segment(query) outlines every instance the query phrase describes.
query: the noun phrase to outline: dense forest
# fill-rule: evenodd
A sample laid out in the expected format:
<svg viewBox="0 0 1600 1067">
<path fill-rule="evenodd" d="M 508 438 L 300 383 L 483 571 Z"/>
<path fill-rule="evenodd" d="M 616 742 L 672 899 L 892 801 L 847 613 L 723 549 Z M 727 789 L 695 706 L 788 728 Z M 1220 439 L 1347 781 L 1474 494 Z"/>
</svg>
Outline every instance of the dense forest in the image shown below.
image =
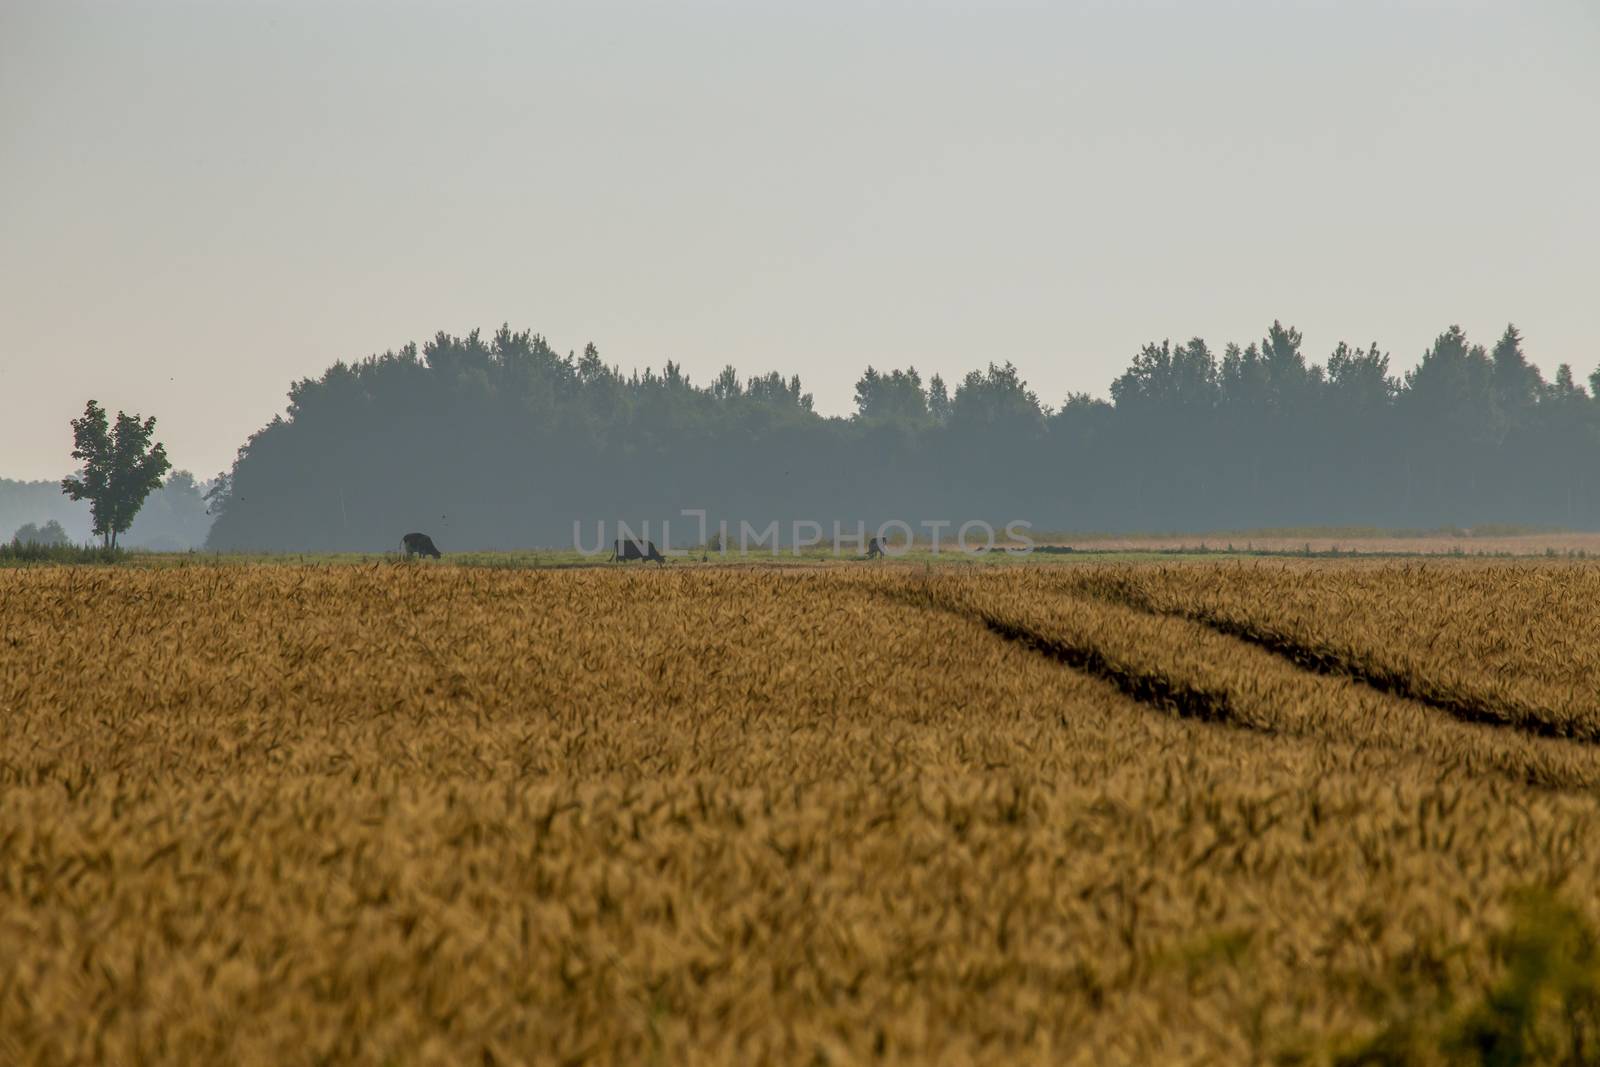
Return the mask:
<svg viewBox="0 0 1600 1067">
<path fill-rule="evenodd" d="M 1321 364 L 1306 357 L 1299 332 L 1275 322 L 1261 341 L 1216 351 L 1201 339 L 1147 344 L 1110 387 L 1110 401 L 1073 393 L 1057 407 L 1042 403 L 1010 363 L 990 364 L 952 384 L 905 370 L 866 369 L 856 387 L 856 414 L 847 418 L 820 417 L 798 379 L 775 372 L 745 379 L 730 366 L 705 386 L 692 383 L 677 365 L 626 375 L 593 348 L 564 356 L 531 331 L 448 336 L 331 369 L 291 386 L 288 412 L 248 439 L 215 498 L 212 548 L 323 550 L 393 548 L 407 530 L 430 531 L 445 550 L 571 544 L 575 519 L 593 536 L 594 522 L 673 520 L 676 545 L 699 533 L 679 509 L 704 508 L 715 521 L 857 523 L 1022 519 L 1040 530 L 1198 530 L 1319 524 L 1425 528 L 1498 522 L 1600 527 L 1600 491 L 1589 475 L 1600 453 L 1600 405 L 1563 364 L 1550 382 L 1529 362 L 1514 326 L 1486 350 L 1452 326 L 1401 376 L 1379 348 L 1339 345 Z"/>
</svg>

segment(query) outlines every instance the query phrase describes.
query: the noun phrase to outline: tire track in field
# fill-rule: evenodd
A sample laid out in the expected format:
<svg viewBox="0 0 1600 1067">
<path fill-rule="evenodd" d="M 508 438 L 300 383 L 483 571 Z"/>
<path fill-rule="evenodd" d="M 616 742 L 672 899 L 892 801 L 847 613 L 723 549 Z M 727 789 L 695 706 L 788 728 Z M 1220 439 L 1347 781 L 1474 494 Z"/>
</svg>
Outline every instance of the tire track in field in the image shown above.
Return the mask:
<svg viewBox="0 0 1600 1067">
<path fill-rule="evenodd" d="M 1136 701 L 1183 718 L 1235 726 L 1269 734 L 1278 732 L 1269 727 L 1247 721 L 1236 712 L 1226 692 L 1192 687 L 1177 682 L 1158 672 L 1133 670 L 1109 660 L 1094 646 L 1069 644 L 1015 623 L 995 618 L 984 613 L 977 618 L 988 630 L 1004 639 L 1106 682 Z"/>
<path fill-rule="evenodd" d="M 996 636 L 1111 685 L 1122 694 L 1143 705 L 1176 717 L 1236 728 L 1271 736 L 1281 732 L 1269 724 L 1258 722 L 1236 710 L 1226 690 L 1197 687 L 1180 682 L 1159 671 L 1140 670 L 1112 660 L 1093 644 L 1069 642 L 992 614 L 980 608 L 967 609 L 930 597 L 886 592 L 890 599 L 951 614 L 984 627 Z"/>
<path fill-rule="evenodd" d="M 1205 610 L 1162 607 L 1143 594 L 1120 583 L 1113 585 L 1096 582 L 1083 585 L 1083 593 L 1096 599 L 1140 611 L 1153 616 L 1183 619 L 1268 652 L 1309 673 L 1346 678 L 1382 693 L 1417 702 L 1465 723 L 1517 730 L 1538 737 L 1590 743 L 1600 742 L 1600 728 L 1581 722 L 1556 720 L 1534 709 L 1504 709 L 1465 694 L 1433 686 L 1398 671 L 1319 648 L 1272 629 L 1232 619 Z"/>
<path fill-rule="evenodd" d="M 929 590 L 882 590 L 876 594 L 895 602 L 954 615 L 1001 638 L 1107 684 L 1150 711 L 1247 732 L 1258 737 L 1307 740 L 1389 749 L 1476 776 L 1488 775 L 1537 789 L 1592 791 L 1600 780 L 1595 747 L 1569 737 L 1541 737 L 1519 730 L 1507 730 L 1503 720 L 1484 723 L 1431 714 L 1435 707 L 1361 682 L 1338 671 L 1320 672 L 1290 669 L 1287 674 L 1317 686 L 1355 686 L 1378 699 L 1396 701 L 1432 721 L 1416 723 L 1417 732 L 1372 730 L 1369 722 L 1358 717 L 1344 723 L 1284 722 L 1248 694 L 1235 693 L 1228 684 L 1178 678 L 1158 665 L 1143 664 L 1103 649 L 1090 634 L 1064 639 L 978 605 L 948 600 Z M 1272 662 L 1281 658 L 1254 642 L 1245 641 L 1185 617 L 1157 612 L 1140 612 L 1155 618 L 1169 618 L 1257 652 Z M 1106 599 L 1074 597 L 1085 605 Z M 1564 754 L 1561 746 L 1575 746 Z"/>
</svg>

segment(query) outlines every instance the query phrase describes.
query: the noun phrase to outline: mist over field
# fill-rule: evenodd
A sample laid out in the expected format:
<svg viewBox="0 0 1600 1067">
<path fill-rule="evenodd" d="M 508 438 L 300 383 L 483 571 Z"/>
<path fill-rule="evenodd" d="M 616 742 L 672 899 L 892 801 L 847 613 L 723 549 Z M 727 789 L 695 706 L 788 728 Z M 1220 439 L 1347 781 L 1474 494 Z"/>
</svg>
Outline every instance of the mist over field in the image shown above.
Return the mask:
<svg viewBox="0 0 1600 1067">
<path fill-rule="evenodd" d="M 465 549 L 570 543 L 573 520 L 662 521 L 689 507 L 737 521 L 1026 520 L 1038 527 L 1127 531 L 1300 524 L 1595 526 L 1591 377 L 1600 159 L 1600 17 L 1586 0 L 1527 5 L 1403 3 L 886 3 L 392 5 L 381 19 L 362 3 L 22 2 L 0 10 L 0 293 L 0 478 L 49 483 L 71 473 L 69 423 L 88 399 L 156 419 L 175 469 L 233 482 L 209 543 L 222 548 L 382 548 L 415 527 Z M 78 532 L 83 522 L 31 496 L 0 511 L 0 537 L 53 515 Z M 206 542 L 185 528 L 154 535 L 164 545 Z"/>
<path fill-rule="evenodd" d="M 205 548 L 212 524 L 212 516 L 205 496 L 213 486 L 209 481 L 198 481 L 187 471 L 179 470 L 170 475 L 163 486 L 146 499 L 123 543 L 130 548 L 158 551 L 180 551 Z M 89 503 L 71 500 L 63 494 L 60 481 L 19 481 L 0 478 L 0 540 L 9 540 L 19 528 L 29 524 L 40 526 L 52 521 L 59 523 L 69 538 L 77 543 L 92 540 Z"/>
</svg>

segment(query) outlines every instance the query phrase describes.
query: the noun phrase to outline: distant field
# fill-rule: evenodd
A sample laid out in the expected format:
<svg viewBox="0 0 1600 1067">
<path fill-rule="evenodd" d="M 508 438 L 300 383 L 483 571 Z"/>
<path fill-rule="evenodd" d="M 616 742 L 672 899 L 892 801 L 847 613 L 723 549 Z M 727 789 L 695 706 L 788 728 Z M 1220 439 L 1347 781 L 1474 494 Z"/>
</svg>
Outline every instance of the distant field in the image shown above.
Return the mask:
<svg viewBox="0 0 1600 1067">
<path fill-rule="evenodd" d="M 855 564 L 550 568 L 551 558 L 482 566 L 347 559 L 199 566 L 31 567 L 0 571 L 0 1063 L 1392 1064 L 1595 1063 L 1600 1033 L 1600 566 L 1577 562 L 1237 560 L 1063 565 L 1035 556 L 1028 567 Z"/>
<path fill-rule="evenodd" d="M 1362 527 L 1279 528 L 1198 533 L 1083 533 L 1032 531 L 1032 552 L 1020 542 L 998 542 L 987 552 L 963 552 L 947 533 L 938 552 L 924 539 L 895 549 L 898 562 L 973 564 L 1040 562 L 1144 562 L 1154 555 L 1172 560 L 1204 560 L 1222 556 L 1255 557 L 1306 556 L 1335 558 L 1349 556 L 1402 557 L 1442 555 L 1503 558 L 1600 558 L 1600 534 L 1513 526 L 1489 526 L 1472 529 L 1401 531 Z M 127 551 L 113 559 L 97 559 L 98 550 L 70 547 L 57 551 L 58 559 L 38 559 L 0 542 L 0 568 L 55 563 L 114 562 L 122 566 L 153 567 L 260 564 L 372 564 L 402 561 L 398 551 L 244 553 Z M 761 566 L 869 562 L 847 542 L 837 554 L 828 543 L 800 551 L 754 547 L 745 553 L 698 549 L 677 549 L 669 563 L 680 566 Z M 518 569 L 611 566 L 608 552 L 588 556 L 570 547 L 464 551 L 443 538 L 448 564 Z M 645 566 L 635 560 L 624 567 Z"/>
<path fill-rule="evenodd" d="M 655 570 L 659 564 L 641 561 L 611 562 L 608 555 L 586 556 L 573 549 L 535 549 L 447 552 L 441 560 L 421 558 L 408 560 L 393 552 L 290 553 L 128 552 L 113 559 L 93 562 L 138 569 L 259 566 L 362 566 L 459 567 L 514 570 L 573 569 Z M 1059 554 L 1049 548 L 1030 554 L 1015 554 L 999 549 L 983 553 L 967 553 L 946 547 L 935 553 L 927 545 L 915 545 L 892 558 L 872 560 L 848 551 L 836 555 L 829 549 L 806 549 L 797 554 L 791 551 L 716 554 L 690 550 L 672 557 L 659 566 L 694 570 L 840 566 L 848 568 L 879 568 L 896 564 L 930 564 L 944 567 L 985 566 L 1050 562 L 1128 562 L 1148 560 L 1149 550 L 1096 550 Z M 1214 551 L 1162 551 L 1162 558 L 1173 560 L 1212 558 Z M 51 560 L 7 560 L 0 556 L 0 569 L 59 565 Z"/>
<path fill-rule="evenodd" d="M 1579 557 L 1600 556 L 1600 534 L 1568 531 L 1529 531 L 1516 528 L 1491 528 L 1480 530 L 1400 532 L 1365 528 L 1316 528 L 1297 530 L 1230 531 L 1183 534 L 1078 534 L 1048 533 L 1037 535 L 1042 544 L 1091 552 L 1188 552 L 1254 554 L 1281 554 L 1446 555 L 1534 557 Z"/>
</svg>

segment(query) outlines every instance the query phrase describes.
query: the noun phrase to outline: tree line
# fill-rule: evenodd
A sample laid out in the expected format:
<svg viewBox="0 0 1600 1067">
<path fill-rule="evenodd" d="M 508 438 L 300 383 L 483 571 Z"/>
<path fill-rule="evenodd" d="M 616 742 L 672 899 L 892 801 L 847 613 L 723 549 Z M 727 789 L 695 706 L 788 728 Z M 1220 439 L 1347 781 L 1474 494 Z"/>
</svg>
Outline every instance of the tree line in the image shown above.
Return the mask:
<svg viewBox="0 0 1600 1067">
<path fill-rule="evenodd" d="M 1300 332 L 1275 321 L 1260 340 L 1215 351 L 1204 339 L 1145 344 L 1102 400 L 1074 392 L 1057 405 L 1043 403 L 1010 362 L 990 363 L 952 383 L 916 370 L 867 368 L 857 383 L 852 417 L 821 417 L 798 377 L 773 372 L 746 378 L 730 366 L 706 385 L 694 384 L 677 364 L 628 374 L 604 361 L 594 346 L 564 356 L 531 331 L 449 335 L 329 369 L 291 386 L 287 412 L 250 437 L 213 492 L 210 546 L 223 549 L 368 550 L 395 546 L 404 531 L 427 530 L 448 550 L 570 544 L 574 522 L 674 518 L 674 543 L 682 543 L 680 509 L 705 509 L 712 520 L 843 522 L 1025 519 L 1036 530 L 1205 530 L 1259 526 L 1362 525 L 1427 528 L 1503 521 L 1591 528 L 1600 523 L 1600 495 L 1589 474 L 1600 451 L 1600 405 L 1564 363 L 1549 382 L 1528 359 L 1515 326 L 1486 349 L 1454 326 L 1440 334 L 1413 369 L 1395 374 L 1385 351 L 1341 343 L 1321 363 L 1307 357 Z"/>
</svg>

